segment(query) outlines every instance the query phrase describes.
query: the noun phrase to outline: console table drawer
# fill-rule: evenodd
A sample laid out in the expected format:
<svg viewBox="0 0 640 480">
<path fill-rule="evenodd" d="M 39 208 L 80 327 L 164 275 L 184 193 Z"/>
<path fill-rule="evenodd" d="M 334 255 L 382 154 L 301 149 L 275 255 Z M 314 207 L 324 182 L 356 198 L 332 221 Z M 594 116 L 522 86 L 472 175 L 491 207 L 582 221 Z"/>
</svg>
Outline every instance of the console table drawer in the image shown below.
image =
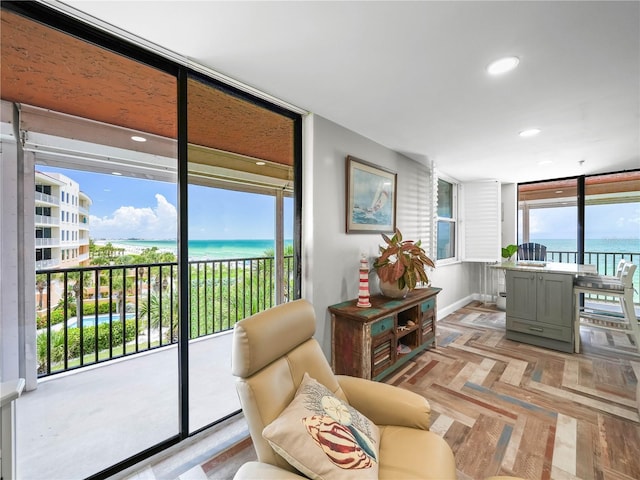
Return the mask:
<svg viewBox="0 0 640 480">
<path fill-rule="evenodd" d="M 382 333 L 388 332 L 392 330 L 394 326 L 394 317 L 393 316 L 382 319 L 376 322 L 371 325 L 371 336 L 374 337 Z"/>
<path fill-rule="evenodd" d="M 435 305 L 436 301 L 435 298 L 422 303 L 421 306 L 421 310 L 423 313 L 433 309 Z"/>
<path fill-rule="evenodd" d="M 507 317 L 506 322 L 506 329 L 537 336 L 549 338 L 555 340 L 570 342 L 572 341 L 572 328 L 533 321 L 524 320 L 512 317 Z"/>
</svg>

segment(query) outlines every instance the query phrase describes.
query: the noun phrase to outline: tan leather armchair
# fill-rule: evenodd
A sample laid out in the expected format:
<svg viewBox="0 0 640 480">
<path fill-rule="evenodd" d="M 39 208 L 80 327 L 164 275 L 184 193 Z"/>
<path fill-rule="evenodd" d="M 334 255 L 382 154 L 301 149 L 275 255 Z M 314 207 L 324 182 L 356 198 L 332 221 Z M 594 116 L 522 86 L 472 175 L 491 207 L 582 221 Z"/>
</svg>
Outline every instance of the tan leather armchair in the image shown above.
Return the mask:
<svg viewBox="0 0 640 480">
<path fill-rule="evenodd" d="M 237 473 L 235 479 L 301 478 L 301 474 L 276 452 L 262 436 L 263 429 L 281 414 L 291 401 L 306 372 L 333 392 L 335 396 L 347 402 L 375 423 L 380 429 L 379 455 L 378 462 L 380 479 L 407 479 L 412 478 L 445 480 L 456 478 L 455 460 L 451 449 L 441 437 L 429 431 L 430 409 L 428 402 L 421 396 L 407 390 L 385 384 L 353 377 L 334 375 L 318 343 L 313 337 L 315 330 L 315 315 L 312 305 L 304 300 L 297 300 L 254 315 L 237 323 L 235 327 L 232 350 L 232 372 L 237 378 L 237 390 L 259 461 L 244 464 Z"/>
</svg>

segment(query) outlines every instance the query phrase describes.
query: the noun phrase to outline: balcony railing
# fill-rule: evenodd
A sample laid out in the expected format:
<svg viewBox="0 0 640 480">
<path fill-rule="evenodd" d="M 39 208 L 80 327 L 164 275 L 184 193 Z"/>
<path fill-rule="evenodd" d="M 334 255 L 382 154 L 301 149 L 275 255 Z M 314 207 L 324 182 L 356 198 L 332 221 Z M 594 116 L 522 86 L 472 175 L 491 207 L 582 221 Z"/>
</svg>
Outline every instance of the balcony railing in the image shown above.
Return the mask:
<svg viewBox="0 0 640 480">
<path fill-rule="evenodd" d="M 45 215 L 40 215 L 36 214 L 34 217 L 35 225 L 58 225 L 60 224 L 60 220 L 58 217 L 54 217 Z"/>
<path fill-rule="evenodd" d="M 40 237 L 35 239 L 35 246 L 38 247 L 46 247 L 59 246 L 60 244 L 60 238 L 56 237 L 50 238 L 44 238 Z"/>
<path fill-rule="evenodd" d="M 58 197 L 55 197 L 51 195 L 36 191 L 34 195 L 34 196 L 36 203 L 44 203 L 58 206 L 60 205 L 60 201 Z"/>
<path fill-rule="evenodd" d="M 37 336 L 38 376 L 46 376 L 169 345 L 177 341 L 178 305 L 177 263 L 105 266 L 36 271 L 36 296 L 38 332 Z M 276 285 L 274 259 L 270 257 L 189 262 L 189 334 L 191 339 L 229 330 L 241 319 L 276 304 Z M 585 263 L 596 264 L 599 274 L 614 275 L 618 261 L 622 258 L 637 264 L 640 260 L 640 253 L 585 252 Z M 293 292 L 293 256 L 284 258 L 283 284 L 284 302 L 291 299 L 289 292 Z M 576 263 L 577 252 L 547 251 L 548 261 Z M 637 270 L 634 285 L 639 284 Z M 633 298 L 638 305 L 638 294 Z"/>
<path fill-rule="evenodd" d="M 176 343 L 178 334 L 178 296 L 177 263 L 124 265 L 45 270 L 36 272 L 37 338 L 38 376 L 43 377 Z M 222 260 L 189 261 L 189 337 L 193 339 L 229 330 L 241 319 L 276 305 L 276 284 L 274 259 L 269 257 Z M 294 279 L 293 257 L 285 256 L 282 278 L 284 294 L 283 301 L 289 301 Z"/>
<path fill-rule="evenodd" d="M 596 265 L 599 274 L 604 275 L 615 276 L 617 267 L 620 260 L 624 259 L 637 265 L 640 260 L 640 252 L 585 252 L 583 264 L 589 264 Z M 578 253 L 574 251 L 553 251 L 547 250 L 547 261 L 565 263 L 577 263 Z M 640 303 L 640 298 L 638 288 L 640 276 L 640 267 L 635 272 L 633 280 L 633 284 L 635 288 L 634 295 L 634 302 L 636 306 Z M 601 295 L 590 294 L 585 297 L 600 302 L 611 302 L 618 300 L 613 297 Z"/>
</svg>

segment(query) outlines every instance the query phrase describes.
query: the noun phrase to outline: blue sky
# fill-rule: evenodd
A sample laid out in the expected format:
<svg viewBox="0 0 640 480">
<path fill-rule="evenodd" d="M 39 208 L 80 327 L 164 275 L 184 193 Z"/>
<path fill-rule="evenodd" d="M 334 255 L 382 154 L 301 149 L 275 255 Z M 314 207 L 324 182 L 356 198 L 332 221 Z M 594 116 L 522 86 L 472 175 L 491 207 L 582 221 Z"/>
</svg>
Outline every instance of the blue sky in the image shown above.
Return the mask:
<svg viewBox="0 0 640 480">
<path fill-rule="evenodd" d="M 80 189 L 90 197 L 93 203 L 90 208 L 90 226 L 91 238 L 122 239 L 126 238 L 163 239 L 177 239 L 177 184 L 50 167 L 38 166 L 39 171 L 60 173 L 79 183 Z M 189 189 L 189 238 L 193 240 L 202 239 L 271 239 L 275 237 L 274 226 L 274 209 L 275 201 L 273 197 L 191 185 Z M 285 199 L 285 238 L 292 238 L 293 212 L 293 203 L 291 199 Z"/>
<path fill-rule="evenodd" d="M 59 172 L 78 182 L 82 191 L 92 199 L 91 214 L 91 237 L 97 239 L 139 238 L 150 239 L 177 239 L 177 184 L 49 167 L 38 167 L 40 171 Z M 274 239 L 274 198 L 266 196 L 191 185 L 189 191 L 189 239 Z M 640 203 L 588 206 L 586 214 L 586 238 L 599 239 L 619 239 L 640 238 Z M 576 207 L 534 210 L 531 215 L 531 237 L 554 239 L 567 239 L 576 238 Z M 285 202 L 285 238 L 292 238 L 293 201 L 288 198 Z"/>
<path fill-rule="evenodd" d="M 640 239 L 640 203 L 626 203 L 611 205 L 587 205 L 585 215 L 585 238 L 596 239 Z M 576 239 L 577 207 L 565 207 L 563 208 L 541 209 L 532 210 L 530 216 L 530 227 L 531 237 L 550 239 Z"/>
</svg>

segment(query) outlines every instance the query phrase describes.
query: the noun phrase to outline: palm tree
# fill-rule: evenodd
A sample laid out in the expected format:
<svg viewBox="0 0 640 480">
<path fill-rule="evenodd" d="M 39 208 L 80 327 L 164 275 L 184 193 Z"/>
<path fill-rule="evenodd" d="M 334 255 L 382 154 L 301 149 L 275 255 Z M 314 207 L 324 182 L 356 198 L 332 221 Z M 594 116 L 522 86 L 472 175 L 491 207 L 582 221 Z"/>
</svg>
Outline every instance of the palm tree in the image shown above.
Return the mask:
<svg viewBox="0 0 640 480">
<path fill-rule="evenodd" d="M 159 292 L 154 290 L 150 292 L 149 297 L 142 302 L 140 307 L 139 314 L 141 318 L 149 318 L 151 328 L 160 330 L 161 335 L 165 330 L 165 339 L 169 342 L 177 339 L 178 325 L 178 296 L 174 293 L 173 297 L 167 292 Z"/>
<path fill-rule="evenodd" d="M 44 290 L 47 286 L 47 282 L 41 278 L 40 278 L 36 281 L 36 285 L 38 292 L 38 310 L 42 310 L 43 308 L 43 294 Z"/>
</svg>

